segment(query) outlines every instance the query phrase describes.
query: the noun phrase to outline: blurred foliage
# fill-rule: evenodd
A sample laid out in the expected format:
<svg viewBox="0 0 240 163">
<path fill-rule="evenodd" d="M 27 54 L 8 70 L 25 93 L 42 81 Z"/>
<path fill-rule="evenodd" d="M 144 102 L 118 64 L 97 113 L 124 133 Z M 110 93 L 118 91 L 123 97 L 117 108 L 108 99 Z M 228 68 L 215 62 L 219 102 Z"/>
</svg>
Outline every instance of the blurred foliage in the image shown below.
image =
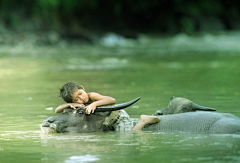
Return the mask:
<svg viewBox="0 0 240 163">
<path fill-rule="evenodd" d="M 77 32 L 83 29 L 92 29 L 100 31 L 126 31 L 147 32 L 151 31 L 166 32 L 190 32 L 206 30 L 223 30 L 240 29 L 240 1 L 218 0 L 150 0 L 137 0 L 133 1 L 125 0 L 47 0 L 0 0 L 0 23 L 7 28 L 11 29 L 15 29 L 22 25 L 24 29 L 28 29 L 26 26 L 28 25 L 38 29 L 45 30 L 53 29 L 56 30 L 68 30 Z"/>
</svg>

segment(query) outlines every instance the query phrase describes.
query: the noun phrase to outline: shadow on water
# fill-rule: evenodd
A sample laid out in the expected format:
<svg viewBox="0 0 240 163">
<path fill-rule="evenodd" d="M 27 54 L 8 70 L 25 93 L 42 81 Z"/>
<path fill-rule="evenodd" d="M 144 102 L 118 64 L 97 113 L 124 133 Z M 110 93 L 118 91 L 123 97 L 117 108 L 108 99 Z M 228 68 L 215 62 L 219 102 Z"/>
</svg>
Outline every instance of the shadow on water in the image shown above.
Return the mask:
<svg viewBox="0 0 240 163">
<path fill-rule="evenodd" d="M 149 162 L 153 161 L 170 162 L 236 162 L 240 161 L 239 135 L 219 135 L 179 133 L 141 132 L 117 133 L 113 132 L 105 133 L 71 134 L 54 134 L 46 135 L 40 133 L 39 124 L 47 117 L 54 115 L 54 108 L 63 102 L 58 96 L 59 88 L 68 81 L 75 81 L 81 83 L 88 92 L 94 91 L 107 95 L 115 97 L 119 103 L 141 96 L 141 100 L 126 110 L 132 118 L 137 118 L 142 114 L 152 114 L 155 110 L 165 108 L 171 96 L 178 96 L 188 98 L 199 104 L 215 108 L 220 112 L 228 112 L 240 117 L 239 105 L 240 55 L 240 48 L 236 45 L 237 35 L 206 35 L 199 37 L 191 37 L 184 35 L 180 35 L 171 38 L 141 37 L 139 41 L 125 46 L 120 45 L 114 46 L 101 45 L 95 46 L 51 47 L 37 47 L 26 45 L 21 45 L 10 47 L 6 46 L 1 47 L 0 60 L 0 103 L 1 107 L 0 114 L 0 161 L 7 162 L 27 161 L 36 162 L 110 162 Z"/>
</svg>

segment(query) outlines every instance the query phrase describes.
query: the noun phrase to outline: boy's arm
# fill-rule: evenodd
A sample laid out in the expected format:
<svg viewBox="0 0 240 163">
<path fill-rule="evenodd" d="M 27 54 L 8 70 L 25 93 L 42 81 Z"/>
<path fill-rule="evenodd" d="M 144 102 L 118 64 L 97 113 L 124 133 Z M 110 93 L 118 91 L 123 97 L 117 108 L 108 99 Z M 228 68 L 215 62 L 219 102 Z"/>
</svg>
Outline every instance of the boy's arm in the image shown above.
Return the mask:
<svg viewBox="0 0 240 163">
<path fill-rule="evenodd" d="M 83 107 L 86 105 L 75 103 L 65 103 L 67 104 L 63 104 L 59 106 L 55 109 L 55 113 L 58 113 L 62 112 L 65 108 L 69 108 L 70 107 L 74 109 L 76 109 L 76 107 Z"/>
<path fill-rule="evenodd" d="M 93 92 L 89 93 L 88 93 L 90 100 L 95 101 L 93 102 L 89 105 L 86 108 L 86 114 L 89 114 L 94 113 L 94 109 L 95 110 L 97 106 L 107 105 L 114 104 L 116 102 L 115 98 L 109 96 L 105 96 L 98 93 Z"/>
</svg>

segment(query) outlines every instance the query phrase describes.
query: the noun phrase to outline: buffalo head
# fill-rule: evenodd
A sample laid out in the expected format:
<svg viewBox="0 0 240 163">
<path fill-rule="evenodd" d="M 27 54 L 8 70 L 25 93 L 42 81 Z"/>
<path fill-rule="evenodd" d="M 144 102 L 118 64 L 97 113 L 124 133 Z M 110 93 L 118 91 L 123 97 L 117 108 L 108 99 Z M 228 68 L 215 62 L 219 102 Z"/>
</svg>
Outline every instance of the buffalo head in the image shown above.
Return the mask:
<svg viewBox="0 0 240 163">
<path fill-rule="evenodd" d="M 153 114 L 157 116 L 161 115 L 174 114 L 188 112 L 201 111 L 217 111 L 214 109 L 210 108 L 199 105 L 195 103 L 188 99 L 179 97 L 172 97 L 169 103 L 168 107 L 160 110 L 158 110 Z"/>
<path fill-rule="evenodd" d="M 69 108 L 65 109 L 63 113 L 57 115 L 52 117 L 50 117 L 44 120 L 40 127 L 43 133 L 52 133 L 75 132 L 79 133 L 80 132 L 93 132 L 97 131 L 114 130 L 109 127 L 105 128 L 103 124 L 106 118 L 110 115 L 111 111 L 114 111 L 126 108 L 138 101 L 141 98 L 139 97 L 129 102 L 107 106 L 101 106 L 96 108 L 95 113 L 89 115 L 85 114 L 85 109 L 83 108 L 77 108 L 76 110 Z"/>
</svg>

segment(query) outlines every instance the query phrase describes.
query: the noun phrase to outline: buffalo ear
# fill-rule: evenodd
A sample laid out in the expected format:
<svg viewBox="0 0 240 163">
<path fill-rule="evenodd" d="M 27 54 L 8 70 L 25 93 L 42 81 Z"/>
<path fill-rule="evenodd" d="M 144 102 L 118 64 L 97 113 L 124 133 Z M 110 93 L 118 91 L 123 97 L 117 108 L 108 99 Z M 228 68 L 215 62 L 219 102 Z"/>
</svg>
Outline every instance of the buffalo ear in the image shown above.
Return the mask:
<svg viewBox="0 0 240 163">
<path fill-rule="evenodd" d="M 107 111 L 105 112 L 95 112 L 92 114 L 103 116 L 109 116 L 111 112 L 112 111 Z"/>
<path fill-rule="evenodd" d="M 216 109 L 211 108 L 199 105 L 195 103 L 193 103 L 192 107 L 194 111 L 198 110 L 203 111 L 216 111 Z"/>
</svg>

